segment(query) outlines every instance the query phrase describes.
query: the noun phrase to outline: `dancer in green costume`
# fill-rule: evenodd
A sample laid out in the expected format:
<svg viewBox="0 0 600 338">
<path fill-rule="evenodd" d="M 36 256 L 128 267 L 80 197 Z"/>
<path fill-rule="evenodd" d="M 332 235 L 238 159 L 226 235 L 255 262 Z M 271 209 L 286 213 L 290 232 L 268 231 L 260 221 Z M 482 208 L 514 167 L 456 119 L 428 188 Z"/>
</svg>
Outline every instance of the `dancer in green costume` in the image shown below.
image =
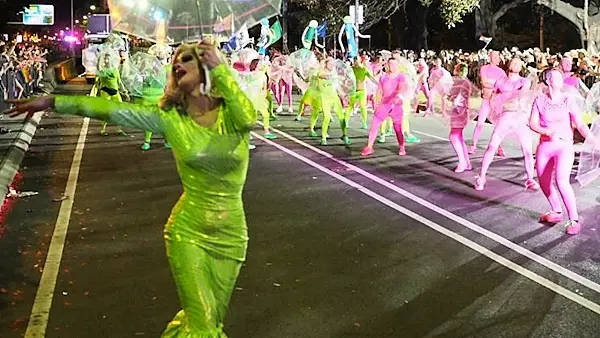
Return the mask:
<svg viewBox="0 0 600 338">
<path fill-rule="evenodd" d="M 327 141 L 329 125 L 332 117 L 331 112 L 333 111 L 339 120 L 342 132 L 341 138 L 347 146 L 351 143 L 347 135 L 347 125 L 344 116 L 343 108 L 340 101 L 338 94 L 330 79 L 334 60 L 331 58 L 321 60 L 321 70 L 310 79 L 311 85 L 303 96 L 300 105 L 298 115 L 296 119 L 298 120 L 304 110 L 305 105 L 310 105 L 312 109 L 310 128 L 310 136 L 317 137 L 318 135 L 314 129 L 320 112 L 324 113 L 321 132 L 321 145 L 327 145 Z"/>
<path fill-rule="evenodd" d="M 16 107 L 8 112 L 12 117 L 26 113 L 30 117 L 36 112 L 52 107 L 59 113 L 85 116 L 144 130 L 149 130 L 164 134 L 171 143 L 178 171 L 185 190 L 173 210 L 164 230 L 168 258 L 183 308 L 168 325 L 162 338 L 224 338 L 223 323 L 230 298 L 239 272 L 245 258 L 248 238 L 242 199 L 242 192 L 246 178 L 249 160 L 249 134 L 257 119 L 256 111 L 247 96 L 239 88 L 228 67 L 214 45 L 204 40 L 199 46 L 183 45 L 176 51 L 167 91 L 159 107 L 113 102 L 91 97 L 47 96 L 31 100 L 12 101 Z M 209 93 L 210 81 L 217 90 Z M 203 79 L 209 68 L 210 80 Z"/>
<path fill-rule="evenodd" d="M 367 96 L 365 88 L 365 80 L 368 78 L 377 83 L 377 81 L 366 66 L 361 60 L 360 58 L 355 58 L 353 64 L 352 68 L 356 78 L 357 85 L 356 94 L 350 97 L 349 104 L 346 109 L 345 114 L 345 120 L 349 122 L 351 114 L 354 109 L 356 103 L 358 100 L 360 108 L 362 124 L 362 129 L 368 129 L 367 112 L 366 106 L 367 104 Z"/>
<path fill-rule="evenodd" d="M 121 80 L 118 68 L 118 55 L 113 55 L 108 51 L 100 55 L 99 66 L 99 71 L 97 75 L 93 90 L 94 96 L 98 96 L 110 101 L 123 102 L 121 92 L 127 101 L 129 98 L 127 92 Z M 106 130 L 108 123 L 104 121 L 100 134 L 107 137 L 108 133 Z M 118 126 L 117 134 L 121 136 L 126 136 L 126 133 Z"/>
<path fill-rule="evenodd" d="M 142 97 L 138 99 L 137 103 L 141 105 L 156 106 L 159 104 L 160 99 L 164 93 L 164 86 L 162 81 L 157 81 L 154 79 L 147 79 L 144 83 L 142 90 Z M 151 146 L 151 140 L 153 132 L 149 130 L 146 130 L 144 136 L 144 142 L 141 148 L 144 151 L 149 150 Z M 171 65 L 165 65 L 165 74 L 169 74 L 172 68 Z M 171 149 L 171 146 L 165 138 L 164 144 L 165 148 Z"/>
</svg>

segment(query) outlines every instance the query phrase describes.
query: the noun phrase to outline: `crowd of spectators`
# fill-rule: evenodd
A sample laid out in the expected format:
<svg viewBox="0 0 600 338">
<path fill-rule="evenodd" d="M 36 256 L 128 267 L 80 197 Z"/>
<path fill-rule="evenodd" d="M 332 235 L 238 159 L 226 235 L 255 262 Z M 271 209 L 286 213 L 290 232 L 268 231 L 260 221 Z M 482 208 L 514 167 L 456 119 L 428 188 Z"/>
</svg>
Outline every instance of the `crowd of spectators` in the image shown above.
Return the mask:
<svg viewBox="0 0 600 338">
<path fill-rule="evenodd" d="M 0 100 L 0 112 L 8 108 L 4 100 L 9 99 L 20 99 L 29 97 L 33 95 L 37 92 L 42 92 L 43 88 L 42 80 L 48 63 L 49 50 L 37 44 L 9 44 L 0 42 L 0 92 L 2 96 L 2 100 Z M 0 134 L 4 134 L 10 131 L 0 121 Z M 4 116 L 0 115 L 0 119 Z"/>
</svg>

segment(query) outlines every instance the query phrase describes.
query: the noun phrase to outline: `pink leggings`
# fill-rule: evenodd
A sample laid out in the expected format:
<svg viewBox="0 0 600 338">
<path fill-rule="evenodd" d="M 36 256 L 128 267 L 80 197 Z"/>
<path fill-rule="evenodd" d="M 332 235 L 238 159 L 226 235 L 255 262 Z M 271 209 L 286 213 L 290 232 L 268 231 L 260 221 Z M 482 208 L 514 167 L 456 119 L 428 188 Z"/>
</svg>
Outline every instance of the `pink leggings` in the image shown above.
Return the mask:
<svg viewBox="0 0 600 338">
<path fill-rule="evenodd" d="M 397 140 L 401 148 L 404 147 L 404 137 L 402 127 L 403 112 L 401 103 L 397 105 L 387 104 L 379 104 L 375 110 L 373 120 L 372 120 L 369 132 L 368 147 L 373 147 L 376 138 L 379 132 L 379 128 L 383 122 L 389 117 L 391 117 L 393 122 L 393 126 L 395 131 Z"/>
<path fill-rule="evenodd" d="M 524 164 L 526 173 L 528 179 L 533 179 L 534 175 L 533 142 L 533 136 L 532 132 L 528 126 L 528 117 L 524 114 L 506 112 L 500 119 L 495 126 L 491 136 L 490 141 L 483 157 L 480 177 L 485 178 L 490 165 L 503 140 L 511 133 L 516 134 L 517 138 L 524 156 Z"/>
<path fill-rule="evenodd" d="M 458 165 L 457 169 L 461 169 L 464 170 L 471 167 L 468 150 L 464 140 L 463 131 L 464 128 L 451 128 L 449 136 L 449 139 L 453 148 L 457 155 L 458 159 Z"/>
<path fill-rule="evenodd" d="M 288 101 L 288 106 L 292 107 L 292 87 L 291 80 L 289 84 L 283 80 L 280 80 L 279 83 L 274 83 L 272 86 L 272 90 L 274 94 L 275 99 L 278 105 L 281 106 L 283 102 L 283 96 L 284 92 L 286 92 Z"/>
<path fill-rule="evenodd" d="M 558 194 L 559 193 L 566 207 L 569 219 L 574 221 L 578 221 L 578 213 L 576 205 L 575 195 L 570 182 L 570 176 L 574 161 L 574 150 L 572 141 L 541 141 L 537 148 L 536 157 L 536 167 L 540 186 L 544 194 L 548 200 L 553 211 L 560 213 L 562 210 Z M 554 172 L 556 179 L 557 190 L 552 183 L 552 178 Z"/>
<path fill-rule="evenodd" d="M 430 91 L 429 86 L 427 82 L 422 82 L 418 85 L 417 92 L 422 91 L 427 101 L 427 108 L 428 110 L 431 109 L 432 103 Z"/>
</svg>

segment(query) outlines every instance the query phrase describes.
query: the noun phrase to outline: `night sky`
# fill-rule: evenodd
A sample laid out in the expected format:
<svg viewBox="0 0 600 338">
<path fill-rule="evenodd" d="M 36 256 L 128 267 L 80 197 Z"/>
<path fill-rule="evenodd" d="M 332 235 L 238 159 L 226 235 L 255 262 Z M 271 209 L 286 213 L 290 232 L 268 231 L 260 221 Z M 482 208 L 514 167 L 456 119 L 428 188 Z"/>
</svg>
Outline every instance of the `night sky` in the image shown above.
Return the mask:
<svg viewBox="0 0 600 338">
<path fill-rule="evenodd" d="M 70 24 L 70 8 L 71 0 L 33 0 L 29 1 L 19 0 L 0 0 L 0 32 L 12 31 L 16 29 L 19 30 L 23 30 L 24 26 L 8 26 L 4 25 L 5 22 L 16 21 L 22 21 L 22 17 L 16 14 L 25 6 L 31 4 L 50 4 L 55 6 L 55 23 L 54 30 L 71 25 Z M 99 8 L 104 2 L 104 0 L 73 0 L 74 10 L 77 13 L 75 19 L 79 18 L 81 21 L 81 17 L 89 12 L 89 6 L 93 4 Z M 34 27 L 29 30 L 34 30 L 37 28 Z"/>
<path fill-rule="evenodd" d="M 34 0 L 30 2 L 22 0 L 0 0 L 0 34 L 7 33 L 12 34 L 22 31 L 26 28 L 29 32 L 46 33 L 54 33 L 70 25 L 70 0 Z M 499 27 L 503 27 L 503 33 L 499 33 L 493 47 L 508 46 L 530 47 L 538 44 L 538 29 L 539 15 L 528 2 L 511 11 L 498 22 Z M 427 17 L 429 32 L 429 47 L 433 49 L 448 48 L 459 46 L 467 50 L 481 49 L 481 45 L 473 35 L 474 25 L 473 15 L 466 16 L 464 24 L 459 24 L 454 30 L 447 30 L 445 26 L 440 19 L 436 8 L 429 10 Z M 545 42 L 547 46 L 561 50 L 580 47 L 579 38 L 572 24 L 558 14 L 550 15 L 552 11 L 546 10 L 547 14 L 545 25 Z M 22 17 L 17 14 L 25 6 L 31 4 L 51 4 L 55 6 L 55 26 L 8 26 L 3 23 L 10 21 L 21 21 Z M 80 19 L 90 11 L 88 6 L 93 5 L 98 7 L 97 13 L 107 13 L 105 0 L 74 0 L 75 19 Z M 373 42 L 380 47 L 387 47 L 387 22 L 384 20 L 365 33 L 373 34 Z M 394 33 L 395 37 L 407 35 L 402 29 L 405 20 L 400 12 L 393 16 L 395 29 L 400 31 Z M 295 39 L 302 29 L 297 27 L 290 27 L 291 41 L 297 43 Z M 403 41 L 402 46 L 411 48 Z M 519 21 L 519 25 L 513 24 Z"/>
</svg>

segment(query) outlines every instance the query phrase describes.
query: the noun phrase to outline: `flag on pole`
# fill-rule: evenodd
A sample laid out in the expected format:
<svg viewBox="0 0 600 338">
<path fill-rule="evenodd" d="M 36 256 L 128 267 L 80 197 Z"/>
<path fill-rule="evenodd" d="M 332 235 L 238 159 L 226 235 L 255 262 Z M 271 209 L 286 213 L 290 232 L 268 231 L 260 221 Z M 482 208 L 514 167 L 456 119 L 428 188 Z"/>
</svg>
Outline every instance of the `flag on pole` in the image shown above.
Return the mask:
<svg viewBox="0 0 600 338">
<path fill-rule="evenodd" d="M 479 41 L 486 43 L 486 45 L 490 43 L 493 39 L 494 38 L 483 36 L 485 35 L 481 35 L 479 38 Z"/>
<path fill-rule="evenodd" d="M 278 20 L 270 27 L 269 40 L 265 47 L 266 48 L 270 46 L 279 40 L 282 36 L 282 28 L 281 24 L 279 20 Z"/>
<path fill-rule="evenodd" d="M 323 38 L 325 37 L 327 32 L 327 27 L 328 23 L 329 22 L 325 21 L 323 23 L 316 28 L 316 33 L 318 37 Z"/>
<path fill-rule="evenodd" d="M 223 47 L 226 52 L 231 53 L 235 51 L 243 49 L 247 45 L 251 42 L 251 40 L 248 31 L 247 25 L 243 24 L 240 28 Z"/>
</svg>

